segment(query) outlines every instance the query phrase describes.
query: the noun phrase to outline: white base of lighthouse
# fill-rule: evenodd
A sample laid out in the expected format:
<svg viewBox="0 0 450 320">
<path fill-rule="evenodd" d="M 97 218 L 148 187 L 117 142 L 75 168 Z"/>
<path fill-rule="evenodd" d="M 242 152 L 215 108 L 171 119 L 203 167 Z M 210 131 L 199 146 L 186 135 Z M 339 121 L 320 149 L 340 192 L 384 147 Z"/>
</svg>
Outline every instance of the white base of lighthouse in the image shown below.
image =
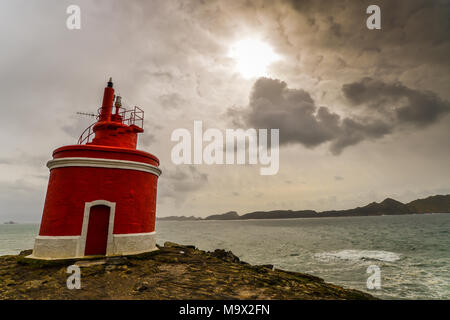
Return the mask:
<svg viewBox="0 0 450 320">
<path fill-rule="evenodd" d="M 50 260 L 59 259 L 84 258 L 90 256 L 85 256 L 86 236 L 82 235 L 79 236 L 36 236 L 35 243 L 32 255 L 28 256 L 30 258 Z M 157 250 L 156 243 L 156 232 L 148 233 L 122 234 L 113 234 L 108 237 L 106 256 L 130 255 L 143 253 Z"/>
</svg>

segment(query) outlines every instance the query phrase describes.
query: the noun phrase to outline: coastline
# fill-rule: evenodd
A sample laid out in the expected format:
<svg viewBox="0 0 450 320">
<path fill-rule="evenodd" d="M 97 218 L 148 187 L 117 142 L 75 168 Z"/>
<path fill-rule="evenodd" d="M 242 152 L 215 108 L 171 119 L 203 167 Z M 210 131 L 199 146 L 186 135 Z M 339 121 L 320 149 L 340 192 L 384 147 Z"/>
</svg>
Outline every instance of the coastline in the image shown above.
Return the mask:
<svg viewBox="0 0 450 320">
<path fill-rule="evenodd" d="M 240 215 L 235 211 L 231 211 L 221 214 L 215 214 L 204 217 L 204 218 L 192 216 L 177 216 L 159 217 L 158 220 L 163 221 L 183 221 L 228 220 L 256 220 L 279 219 L 327 218 L 344 217 L 378 216 L 397 215 L 423 214 L 442 213 L 450 213 L 450 195 L 436 195 L 421 199 L 417 199 L 408 203 L 403 203 L 388 197 L 381 202 L 373 202 L 361 207 L 357 207 L 352 209 L 320 211 L 312 210 L 286 210 L 256 211 L 251 212 Z"/>
<path fill-rule="evenodd" d="M 49 261 L 33 260 L 25 258 L 31 250 L 22 251 L 19 255 L 0 256 L 0 299 L 17 299 L 34 300 L 51 299 L 64 300 L 79 299 L 83 300 L 98 299 L 138 300 L 143 299 L 157 300 L 190 299 L 253 299 L 266 300 L 270 299 L 321 300 L 364 300 L 377 298 L 361 291 L 350 289 L 327 283 L 322 279 L 311 275 L 277 269 L 270 265 L 251 265 L 242 261 L 230 251 L 218 249 L 212 252 L 203 251 L 192 246 L 166 242 L 159 250 L 134 256 L 103 258 L 95 258 L 87 260 L 69 260 Z M 79 265 L 81 270 L 81 290 L 69 290 L 66 286 L 67 276 L 67 267 L 72 264 Z"/>
<path fill-rule="evenodd" d="M 207 222 L 235 222 L 237 221 L 242 222 L 251 221 L 249 222 L 262 221 L 282 221 L 289 220 L 287 221 L 306 220 L 313 220 L 317 219 L 324 220 L 328 219 L 353 218 L 361 219 L 366 218 L 370 218 L 404 216 L 412 216 L 435 215 L 445 215 L 449 213 L 443 212 L 434 212 L 432 213 L 420 213 L 398 214 L 390 214 L 359 216 L 340 216 L 318 217 L 307 217 L 285 218 L 269 218 L 235 219 L 226 219 L 220 220 L 208 219 L 186 220 L 166 219 L 157 217 L 155 221 L 162 222 L 175 222 L 182 223 L 186 222 L 188 223 L 192 222 L 196 223 Z"/>
</svg>

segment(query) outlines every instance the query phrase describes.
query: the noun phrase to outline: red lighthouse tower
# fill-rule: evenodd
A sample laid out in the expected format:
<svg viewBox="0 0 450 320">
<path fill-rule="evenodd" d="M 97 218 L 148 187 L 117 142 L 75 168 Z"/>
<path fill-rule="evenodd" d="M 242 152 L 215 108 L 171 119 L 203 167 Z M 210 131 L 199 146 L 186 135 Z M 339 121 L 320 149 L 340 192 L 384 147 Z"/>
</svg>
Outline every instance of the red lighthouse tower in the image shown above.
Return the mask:
<svg viewBox="0 0 450 320">
<path fill-rule="evenodd" d="M 121 97 L 115 96 L 111 78 L 104 91 L 102 106 L 99 110 L 98 121 L 86 129 L 76 145 L 63 146 L 53 151 L 53 159 L 46 164 L 50 171 L 49 181 L 39 234 L 36 238 L 32 258 L 48 259 L 75 258 L 96 255 L 107 256 L 133 254 L 155 250 L 155 224 L 157 181 L 161 172 L 158 158 L 151 154 L 136 149 L 138 134 L 143 132 L 143 112 L 138 106 L 131 110 L 126 110 L 121 107 Z M 112 109 L 115 99 L 115 110 Z"/>
</svg>

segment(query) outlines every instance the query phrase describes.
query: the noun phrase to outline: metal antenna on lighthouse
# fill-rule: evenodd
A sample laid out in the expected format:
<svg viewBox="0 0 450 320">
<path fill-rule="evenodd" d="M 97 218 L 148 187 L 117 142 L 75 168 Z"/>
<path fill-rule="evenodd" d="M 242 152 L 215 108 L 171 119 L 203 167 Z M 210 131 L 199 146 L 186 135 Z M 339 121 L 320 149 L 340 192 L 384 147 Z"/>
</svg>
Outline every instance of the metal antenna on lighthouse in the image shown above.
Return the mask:
<svg viewBox="0 0 450 320">
<path fill-rule="evenodd" d="M 95 117 L 97 116 L 93 113 L 80 112 L 76 112 L 76 114 L 81 115 L 89 116 L 91 117 Z"/>
</svg>

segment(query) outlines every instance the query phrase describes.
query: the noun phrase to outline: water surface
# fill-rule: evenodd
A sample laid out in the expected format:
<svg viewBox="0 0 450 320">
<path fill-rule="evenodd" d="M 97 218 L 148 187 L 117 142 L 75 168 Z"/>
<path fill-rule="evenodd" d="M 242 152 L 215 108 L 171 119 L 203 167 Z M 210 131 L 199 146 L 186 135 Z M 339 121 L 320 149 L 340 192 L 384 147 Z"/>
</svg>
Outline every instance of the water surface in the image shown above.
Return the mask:
<svg viewBox="0 0 450 320">
<path fill-rule="evenodd" d="M 329 282 L 365 291 L 382 298 L 409 299 L 450 299 L 450 214 L 433 214 L 431 215 L 416 215 L 365 217 L 319 218 L 267 220 L 225 221 L 194 221 L 190 222 L 158 221 L 156 227 L 159 245 L 169 241 L 194 245 L 201 249 L 211 251 L 218 248 L 230 250 L 244 261 L 254 264 L 273 264 L 276 268 L 313 274 L 322 278 Z M 38 232 L 38 225 L 0 225 L 0 255 L 13 254 L 33 247 L 34 239 Z M 366 286 L 367 279 L 370 275 L 365 272 L 370 265 L 377 265 L 381 271 L 381 290 L 368 290 Z"/>
</svg>

